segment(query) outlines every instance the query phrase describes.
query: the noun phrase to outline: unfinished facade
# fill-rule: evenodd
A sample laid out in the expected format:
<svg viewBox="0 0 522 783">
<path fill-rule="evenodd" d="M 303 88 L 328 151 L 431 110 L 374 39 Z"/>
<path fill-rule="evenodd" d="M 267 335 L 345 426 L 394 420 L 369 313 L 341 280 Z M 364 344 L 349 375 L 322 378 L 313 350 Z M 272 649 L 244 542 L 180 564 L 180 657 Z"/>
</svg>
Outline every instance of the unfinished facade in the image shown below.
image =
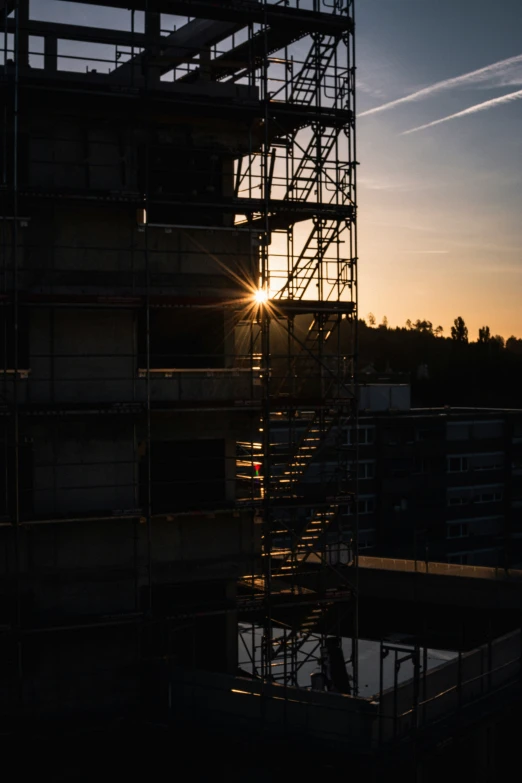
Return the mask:
<svg viewBox="0 0 522 783">
<path fill-rule="evenodd" d="M 133 703 L 149 662 L 168 657 L 181 666 L 236 673 L 238 613 L 249 619 L 252 673 L 297 685 L 298 647 L 315 634 L 318 656 L 338 617 L 336 605 L 356 614 L 354 592 L 336 569 L 357 551 L 356 504 L 352 503 L 355 453 L 335 435 L 353 424 L 356 285 L 353 1 L 253 1 L 98 0 L 91 14 L 77 12 L 78 5 L 54 0 L 55 19 L 39 0 L 4 0 L 2 10 L 1 259 L 2 432 L 0 562 L 1 683 L 7 712 Z M 311 497 L 301 483 L 311 461 L 321 465 L 321 447 L 338 438 L 336 465 L 330 461 Z M 338 324 L 353 319 L 350 351 L 340 348 Z M 273 438 L 274 427 L 286 432 L 285 444 Z"/>
</svg>

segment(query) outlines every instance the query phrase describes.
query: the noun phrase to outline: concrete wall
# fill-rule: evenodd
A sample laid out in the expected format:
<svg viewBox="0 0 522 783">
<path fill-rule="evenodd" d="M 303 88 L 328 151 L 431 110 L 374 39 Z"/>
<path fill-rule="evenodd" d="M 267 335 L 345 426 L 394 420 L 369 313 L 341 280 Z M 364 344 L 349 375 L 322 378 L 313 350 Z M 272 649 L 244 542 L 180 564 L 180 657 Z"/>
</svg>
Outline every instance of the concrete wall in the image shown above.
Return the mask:
<svg viewBox="0 0 522 783">
<path fill-rule="evenodd" d="M 14 621 L 9 605 L 13 610 L 16 585 L 16 570 L 19 566 L 21 593 L 24 597 L 23 626 L 57 624 L 79 617 L 109 617 L 141 610 L 143 606 L 141 591 L 151 584 L 155 586 L 234 580 L 250 565 L 260 544 L 251 513 L 244 512 L 202 515 L 190 515 L 174 518 L 154 519 L 150 528 L 138 517 L 77 520 L 59 524 L 36 524 L 20 528 L 16 545 L 13 529 L 9 526 L 0 528 L 0 579 L 3 597 L 10 596 L 6 604 L 0 604 L 0 625 Z M 171 614 L 176 614 L 176 605 L 171 605 Z"/>
<path fill-rule="evenodd" d="M 22 280 L 30 291 L 40 292 L 88 294 L 93 293 L 132 295 L 145 291 L 149 279 L 151 293 L 177 295 L 239 296 L 242 291 L 227 270 L 238 273 L 246 280 L 255 280 L 254 268 L 257 262 L 258 247 L 248 232 L 194 229 L 177 230 L 151 226 L 146 232 L 137 225 L 137 206 L 110 204 L 93 204 L 75 210 L 70 204 L 57 206 L 51 209 L 45 205 L 31 215 L 26 227 L 21 229 L 19 263 Z M 187 220 L 180 220 L 173 211 L 169 218 L 160 222 L 187 225 Z"/>
<path fill-rule="evenodd" d="M 134 425 L 128 420 L 100 420 L 94 417 L 82 421 L 44 420 L 33 424 L 29 430 L 33 457 L 33 514 L 37 518 L 59 515 L 84 515 L 136 509 L 139 505 L 137 482 L 138 457 L 135 442 Z"/>
<path fill-rule="evenodd" d="M 25 423 L 24 437 L 29 456 L 26 469 L 33 472 L 24 483 L 23 491 L 27 496 L 22 504 L 23 519 L 43 519 L 62 517 L 145 513 L 147 498 L 140 490 L 141 470 L 145 468 L 147 457 L 147 437 L 144 421 L 134 423 L 131 417 L 101 417 L 94 415 L 81 418 L 42 418 Z M 153 422 L 152 437 L 152 459 L 155 457 L 154 442 L 172 443 L 172 469 L 166 466 L 171 503 L 156 510 L 153 503 L 152 513 L 174 513 L 187 510 L 186 501 L 180 506 L 176 497 L 180 479 L 175 472 L 186 441 L 194 442 L 199 450 L 202 467 L 200 490 L 194 488 L 193 508 L 204 501 L 204 485 L 215 478 L 223 483 L 222 502 L 233 505 L 236 495 L 236 440 L 248 426 L 248 419 L 238 414 L 221 415 L 218 419 L 212 414 L 190 414 L 166 415 Z M 206 442 L 223 441 L 224 466 L 215 466 L 206 448 Z M 196 472 L 192 480 L 197 481 Z"/>
<path fill-rule="evenodd" d="M 145 643 L 134 626 L 118 627 L 139 612 L 141 627 L 178 611 L 198 589 L 200 604 L 228 592 L 260 547 L 251 513 L 230 510 L 235 500 L 235 444 L 252 426 L 251 404 L 258 397 L 250 372 L 240 372 L 234 333 L 235 311 L 220 307 L 212 372 L 201 364 L 156 367 L 147 378 L 142 336 L 145 295 L 153 298 L 152 307 L 193 306 L 199 299 L 238 300 L 257 279 L 258 243 L 248 232 L 234 227 L 234 158 L 247 151 L 250 120 L 191 118 L 160 99 L 145 110 L 132 98 L 125 107 L 105 96 L 106 85 L 94 76 L 90 83 L 103 85 L 103 92 L 86 91 L 74 106 L 52 88 L 21 112 L 18 180 L 27 213 L 19 227 L 16 265 L 12 262 L 11 227 L 1 226 L 5 291 L 10 291 L 16 281 L 21 303 L 19 318 L 28 328 L 28 354 L 17 362 L 27 373 L 14 383 L 11 372 L 2 390 L 6 400 L 20 405 L 20 435 L 25 455 L 21 526 L 11 528 L 12 507 L 0 527 L 0 625 L 15 631 L 0 643 L 0 692 L 8 703 L 39 710 L 129 704 L 136 700 L 136 667 L 140 657 L 166 654 L 153 629 Z M 216 441 L 224 456 L 218 477 L 223 486 L 218 511 L 196 514 L 178 503 L 175 465 L 183 459 L 183 442 L 193 440 L 204 456 L 205 441 Z M 198 633 L 179 634 L 180 661 L 190 660 L 204 666 L 212 656 L 221 670 L 236 668 L 236 623 L 233 609 L 218 618 L 197 619 Z M 173 443 L 172 487 L 169 480 L 161 513 L 147 507 L 148 459 L 161 449 L 167 442 L 165 476 L 169 476 L 169 446 Z M 255 92 L 243 85 L 180 85 L 188 100 L 194 91 L 225 98 L 255 98 Z M 14 439 L 7 431 L 5 475 L 12 495 Z M 192 507 L 199 507 L 206 477 L 195 475 Z M 145 226 L 139 212 L 147 189 L 149 197 Z"/>
<path fill-rule="evenodd" d="M 207 400 L 211 402 L 228 401 L 251 401 L 260 397 L 260 387 L 254 386 L 252 373 L 248 369 L 235 366 L 234 355 L 235 348 L 233 327 L 228 329 L 223 351 L 222 367 L 209 370 L 204 368 L 188 370 L 169 368 L 151 369 L 150 387 L 147 382 L 145 357 L 140 355 L 138 347 L 139 330 L 137 313 L 131 310 L 62 309 L 38 308 L 31 311 L 29 323 L 29 340 L 28 375 L 18 383 L 17 391 L 19 402 L 36 403 L 68 403 L 145 402 L 149 388 L 152 401 L 186 402 Z M 5 384 L 7 396 L 13 396 L 12 379 Z M 224 328 L 230 325 L 224 316 Z"/>
</svg>

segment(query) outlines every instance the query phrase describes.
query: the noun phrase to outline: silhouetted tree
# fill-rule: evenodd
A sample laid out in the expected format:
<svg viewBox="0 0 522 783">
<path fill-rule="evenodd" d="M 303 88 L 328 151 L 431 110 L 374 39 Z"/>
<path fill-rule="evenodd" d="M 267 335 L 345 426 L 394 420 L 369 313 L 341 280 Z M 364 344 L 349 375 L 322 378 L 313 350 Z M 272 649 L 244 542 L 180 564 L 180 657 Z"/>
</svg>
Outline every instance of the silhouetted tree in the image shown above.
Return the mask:
<svg viewBox="0 0 522 783">
<path fill-rule="evenodd" d="M 384 315 L 382 321 L 381 326 L 386 329 L 388 328 L 388 320 L 386 315 Z"/>
<path fill-rule="evenodd" d="M 376 323 L 376 319 L 373 313 L 370 312 L 367 317 L 369 326 L 374 327 Z"/>
<path fill-rule="evenodd" d="M 505 346 L 507 350 L 512 353 L 522 355 L 522 339 L 518 339 L 514 336 L 510 336 L 506 342 Z"/>
<path fill-rule="evenodd" d="M 433 325 L 431 321 L 425 320 L 420 320 L 418 319 L 414 325 L 416 331 L 422 332 L 433 333 Z"/>
<path fill-rule="evenodd" d="M 503 349 L 503 339 L 490 333 L 488 344 L 479 344 L 477 331 L 471 342 L 463 318 L 456 318 L 450 340 L 449 327 L 447 339 L 436 337 L 442 334 L 442 328 L 434 327 L 428 332 L 429 324 L 423 324 L 423 319 L 418 319 L 421 332 L 413 323 L 410 329 L 407 324 L 394 328 L 371 328 L 366 324 L 360 323 L 359 344 L 361 367 L 372 367 L 376 376 L 390 376 L 390 367 L 394 378 L 411 382 L 414 405 L 423 407 L 438 406 L 517 407 L 522 399 L 522 338 L 511 336 Z M 344 319 L 339 328 L 347 346 L 351 338 L 350 323 Z M 488 332 L 482 332 L 483 340 Z"/>
<path fill-rule="evenodd" d="M 484 326 L 481 328 L 479 328 L 478 337 L 478 343 L 484 344 L 489 343 L 491 339 L 491 335 L 489 326 Z"/>
<path fill-rule="evenodd" d="M 495 336 L 491 338 L 491 342 L 495 343 L 498 347 L 503 348 L 505 347 L 505 341 L 502 335 L 495 335 Z"/>
<path fill-rule="evenodd" d="M 444 330 L 444 328 L 440 325 L 434 329 L 434 335 L 437 337 L 442 337 Z"/>
<path fill-rule="evenodd" d="M 413 326 L 411 319 L 407 319 L 405 323 L 406 328 L 410 330 L 414 327 Z"/>
<path fill-rule="evenodd" d="M 451 328 L 451 335 L 452 339 L 458 342 L 468 343 L 468 329 L 462 317 L 459 316 L 454 320 L 454 324 Z"/>
</svg>

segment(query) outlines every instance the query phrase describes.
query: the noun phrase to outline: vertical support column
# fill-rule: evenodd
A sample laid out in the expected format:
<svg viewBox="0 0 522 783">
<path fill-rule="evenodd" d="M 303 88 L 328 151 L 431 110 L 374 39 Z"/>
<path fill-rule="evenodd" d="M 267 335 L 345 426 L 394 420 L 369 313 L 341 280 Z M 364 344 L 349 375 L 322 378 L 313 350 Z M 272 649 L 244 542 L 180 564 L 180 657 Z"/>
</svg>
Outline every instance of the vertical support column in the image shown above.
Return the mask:
<svg viewBox="0 0 522 783">
<path fill-rule="evenodd" d="M 155 65 L 151 65 L 149 61 L 157 56 L 157 46 L 151 47 L 147 56 L 143 61 L 146 70 L 144 75 L 148 86 L 152 86 L 160 81 L 160 69 Z M 145 33 L 147 37 L 159 39 L 161 34 L 161 14 L 154 12 L 146 11 L 145 16 Z"/>
<path fill-rule="evenodd" d="M 264 477 L 263 518 L 263 547 L 262 556 L 264 564 L 263 572 L 264 580 L 265 614 L 263 661 L 263 678 L 271 680 L 273 649 L 272 593 L 272 529 L 270 429 L 271 422 L 270 375 L 270 318 L 267 306 L 261 306 L 261 325 L 263 388 L 263 406 L 262 410 Z M 265 5 L 265 15 L 263 24 L 264 38 L 263 62 L 261 80 L 261 97 L 264 102 L 264 134 L 262 146 L 261 172 L 262 176 L 262 197 L 264 202 L 263 227 L 261 239 L 261 253 L 260 286 L 268 292 L 269 280 L 269 181 L 268 90 L 268 50 L 266 36 L 268 28 Z"/>
<path fill-rule="evenodd" d="M 47 72 L 54 72 L 58 71 L 57 62 L 58 57 L 57 52 L 57 38 L 54 36 L 47 35 L 44 40 L 44 70 Z"/>
<path fill-rule="evenodd" d="M 11 495 L 13 505 L 12 520 L 14 531 L 16 574 L 16 618 L 15 627 L 17 654 L 18 689 L 20 704 L 24 702 L 24 678 L 22 652 L 22 603 L 21 592 L 23 555 L 22 550 L 23 539 L 21 534 L 20 517 L 20 428 L 18 405 L 19 333 L 18 267 L 19 259 L 19 215 L 18 192 L 19 160 L 19 89 L 20 71 L 28 67 L 28 33 L 29 5 L 28 0 L 17 0 L 15 18 L 16 22 L 14 48 L 15 52 L 14 87 L 13 94 L 12 179 L 11 185 L 13 226 L 12 231 L 12 289 L 13 311 L 13 345 L 14 361 L 12 417 L 13 425 L 13 473 Z"/>
<path fill-rule="evenodd" d="M 16 13 L 15 52 L 15 62 L 19 68 L 27 68 L 29 64 L 29 36 L 28 32 L 29 12 L 29 0 L 17 0 Z"/>
</svg>

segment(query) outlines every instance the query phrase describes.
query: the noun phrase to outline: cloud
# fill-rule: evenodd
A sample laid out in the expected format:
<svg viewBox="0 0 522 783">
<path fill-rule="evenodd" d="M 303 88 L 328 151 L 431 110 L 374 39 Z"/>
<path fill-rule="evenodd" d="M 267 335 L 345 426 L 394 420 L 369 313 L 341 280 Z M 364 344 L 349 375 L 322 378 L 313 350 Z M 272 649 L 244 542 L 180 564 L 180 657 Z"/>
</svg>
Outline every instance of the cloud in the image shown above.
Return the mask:
<svg viewBox="0 0 522 783">
<path fill-rule="evenodd" d="M 420 100 L 441 92 L 455 88 L 468 86 L 500 80 L 503 84 L 509 84 L 509 78 L 513 70 L 522 65 L 522 54 L 494 63 L 480 69 L 455 77 L 438 82 L 398 99 L 383 104 L 358 114 L 359 118 L 388 110 L 400 105 Z"/>
<path fill-rule="evenodd" d="M 368 177 L 358 177 L 358 187 L 366 190 L 387 192 L 388 191 L 409 193 L 407 192 L 417 192 L 420 190 L 432 189 L 438 186 L 434 183 L 426 182 L 402 182 L 394 180 L 390 181 Z"/>
<path fill-rule="evenodd" d="M 485 101 L 453 114 L 408 130 L 401 133 L 400 135 L 406 135 L 438 125 L 454 119 L 485 111 L 496 106 L 513 102 L 522 98 L 522 89 L 503 96 Z"/>
</svg>

